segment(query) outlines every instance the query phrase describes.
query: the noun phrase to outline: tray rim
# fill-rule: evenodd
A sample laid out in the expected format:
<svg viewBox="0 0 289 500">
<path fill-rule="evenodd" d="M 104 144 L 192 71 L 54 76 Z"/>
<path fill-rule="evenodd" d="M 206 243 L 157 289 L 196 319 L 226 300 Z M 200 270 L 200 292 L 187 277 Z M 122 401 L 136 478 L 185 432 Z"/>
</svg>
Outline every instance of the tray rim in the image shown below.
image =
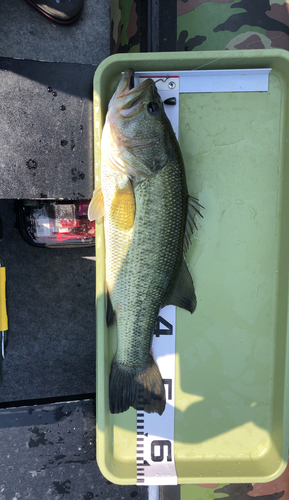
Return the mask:
<svg viewBox="0 0 289 500">
<path fill-rule="evenodd" d="M 123 70 L 129 67 L 133 67 L 137 70 L 151 70 L 152 61 L 159 61 L 163 70 L 171 68 L 172 59 L 176 64 L 173 69 L 185 69 L 186 64 L 191 63 L 191 69 L 217 69 L 257 67 L 270 67 L 274 65 L 280 71 L 289 75 L 289 53 L 283 49 L 263 49 L 259 50 L 210 51 L 155 53 L 141 53 L 117 54 L 104 59 L 95 72 L 93 84 L 94 104 L 94 120 L 97 113 L 99 121 L 98 126 L 94 126 L 95 180 L 95 188 L 99 184 L 100 142 L 102 124 L 105 114 L 103 99 L 101 97 L 101 90 L 105 81 L 119 74 L 119 65 Z M 102 381 L 105 370 L 105 360 L 108 354 L 104 336 L 97 333 L 97 459 L 99 467 L 103 475 L 113 482 L 124 485 L 136 484 L 136 463 L 134 475 L 123 477 L 118 476 L 117 467 L 113 467 L 109 461 L 110 457 L 105 451 L 105 435 L 102 429 L 106 428 L 104 401 L 105 401 L 105 388 Z M 288 409 L 289 400 L 288 389 L 284 387 L 284 413 L 283 417 L 284 427 L 283 452 L 279 468 L 272 474 L 268 476 L 236 477 L 219 476 L 209 477 L 178 477 L 178 482 L 184 484 L 219 483 L 269 482 L 280 476 L 287 466 L 289 434 L 288 423 Z M 98 226 L 98 239 L 96 236 L 96 248 L 97 288 L 104 290 L 104 282 L 100 285 L 100 278 L 104 276 L 104 254 L 100 243 L 99 236 L 103 230 L 102 223 Z M 97 299 L 97 331 L 105 328 L 104 305 L 104 298 L 101 294 Z M 287 363 L 286 370 L 287 381 L 289 368 Z"/>
</svg>

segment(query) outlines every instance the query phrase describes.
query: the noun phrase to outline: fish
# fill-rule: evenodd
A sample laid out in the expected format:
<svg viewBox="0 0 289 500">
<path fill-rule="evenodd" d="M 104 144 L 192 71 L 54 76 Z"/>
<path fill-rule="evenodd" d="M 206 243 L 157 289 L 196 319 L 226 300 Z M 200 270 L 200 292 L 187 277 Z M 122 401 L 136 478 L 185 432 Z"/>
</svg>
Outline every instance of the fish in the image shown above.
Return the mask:
<svg viewBox="0 0 289 500">
<path fill-rule="evenodd" d="M 111 365 L 109 384 L 109 405 L 111 414 L 124 412 L 130 407 L 137 409 L 141 398 L 144 411 L 161 415 L 165 409 L 166 399 L 163 381 L 158 366 L 151 353 L 152 336 L 160 308 L 172 304 L 193 313 L 197 303 L 193 281 L 184 259 L 194 229 L 196 215 L 202 216 L 198 200 L 188 195 L 184 164 L 180 148 L 171 124 L 167 117 L 155 83 L 152 79 L 147 79 L 134 87 L 134 70 L 128 69 L 124 73 L 109 103 L 101 141 L 101 184 L 94 192 L 88 210 L 88 219 L 98 221 L 104 220 L 106 291 L 107 303 L 106 319 L 109 327 L 116 320 L 118 341 L 117 350 Z"/>
</svg>

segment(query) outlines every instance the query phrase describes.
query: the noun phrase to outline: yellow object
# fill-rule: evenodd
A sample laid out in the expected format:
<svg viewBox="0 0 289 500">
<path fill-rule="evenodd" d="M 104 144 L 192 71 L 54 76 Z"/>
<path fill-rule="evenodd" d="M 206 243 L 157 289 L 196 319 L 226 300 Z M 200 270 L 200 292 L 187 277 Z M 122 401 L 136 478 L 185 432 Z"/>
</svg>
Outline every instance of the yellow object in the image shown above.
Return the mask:
<svg viewBox="0 0 289 500">
<path fill-rule="evenodd" d="M 4 267 L 0 267 L 0 331 L 4 331 L 8 330 L 8 320 L 6 302 L 6 268 Z"/>
<path fill-rule="evenodd" d="M 114 223 L 118 228 L 124 231 L 129 231 L 132 227 L 134 222 L 135 214 L 135 204 L 133 188 L 131 183 L 128 179 L 128 181 L 122 189 L 116 190 L 114 196 L 111 208 L 111 216 Z"/>
<path fill-rule="evenodd" d="M 285 469 L 288 458 L 289 431 L 288 410 L 288 326 L 289 207 L 288 198 L 289 172 L 289 91 L 289 53 L 280 49 L 268 50 L 124 54 L 109 57 L 99 65 L 94 78 L 94 131 L 96 188 L 100 183 L 100 139 L 107 106 L 123 71 L 130 67 L 137 71 L 157 71 L 205 69 L 271 68 L 268 92 L 240 92 L 180 94 L 179 140 L 184 159 L 189 193 L 197 198 L 205 208 L 186 258 L 195 283 L 198 306 L 193 316 L 177 307 L 176 317 L 176 387 L 174 452 L 179 484 L 262 483 L 276 479 Z M 109 413 L 108 391 L 110 367 L 116 348 L 116 326 L 107 329 L 105 318 L 105 260 L 103 223 L 96 226 L 97 366 L 97 459 L 102 475 L 119 484 L 136 484 L 136 412 L 132 409 L 119 416 Z"/>
</svg>

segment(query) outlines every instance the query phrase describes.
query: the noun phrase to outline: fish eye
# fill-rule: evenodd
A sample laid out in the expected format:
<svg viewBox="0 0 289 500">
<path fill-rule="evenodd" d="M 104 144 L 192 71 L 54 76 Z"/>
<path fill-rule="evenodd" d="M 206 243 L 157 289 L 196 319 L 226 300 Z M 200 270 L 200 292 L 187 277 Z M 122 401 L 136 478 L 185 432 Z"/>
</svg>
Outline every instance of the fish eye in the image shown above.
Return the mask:
<svg viewBox="0 0 289 500">
<path fill-rule="evenodd" d="M 155 102 L 151 102 L 147 105 L 147 109 L 150 114 L 155 115 L 159 113 L 159 105 Z"/>
</svg>

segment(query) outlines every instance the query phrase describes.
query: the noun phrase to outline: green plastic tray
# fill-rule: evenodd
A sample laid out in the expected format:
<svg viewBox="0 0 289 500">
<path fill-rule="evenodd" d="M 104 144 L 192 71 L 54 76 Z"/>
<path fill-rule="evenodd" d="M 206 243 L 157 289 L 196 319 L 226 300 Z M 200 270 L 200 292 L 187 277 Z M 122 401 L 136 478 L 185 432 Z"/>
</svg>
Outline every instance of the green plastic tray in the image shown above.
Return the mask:
<svg viewBox="0 0 289 500">
<path fill-rule="evenodd" d="M 176 348 L 175 464 L 179 483 L 245 483 L 271 481 L 282 473 L 288 461 L 288 351 L 287 343 L 289 228 L 288 104 L 289 56 L 284 50 L 170 53 L 127 54 L 111 56 L 99 65 L 94 78 L 95 184 L 100 182 L 100 137 L 109 99 L 114 91 L 121 72 L 130 67 L 138 71 L 247 68 L 270 67 L 269 92 L 188 94 L 180 96 L 180 124 L 179 139 L 185 163 L 190 194 L 198 197 L 205 210 L 186 258 L 195 282 L 198 305 L 193 315 L 177 308 Z M 105 322 L 104 291 L 104 250 L 103 227 L 101 223 L 96 229 L 97 365 L 97 460 L 101 471 L 109 480 L 121 484 L 136 484 L 136 412 L 132 409 L 120 415 L 110 415 L 108 401 L 108 385 L 110 366 L 117 343 L 115 328 L 108 331 Z"/>
</svg>

